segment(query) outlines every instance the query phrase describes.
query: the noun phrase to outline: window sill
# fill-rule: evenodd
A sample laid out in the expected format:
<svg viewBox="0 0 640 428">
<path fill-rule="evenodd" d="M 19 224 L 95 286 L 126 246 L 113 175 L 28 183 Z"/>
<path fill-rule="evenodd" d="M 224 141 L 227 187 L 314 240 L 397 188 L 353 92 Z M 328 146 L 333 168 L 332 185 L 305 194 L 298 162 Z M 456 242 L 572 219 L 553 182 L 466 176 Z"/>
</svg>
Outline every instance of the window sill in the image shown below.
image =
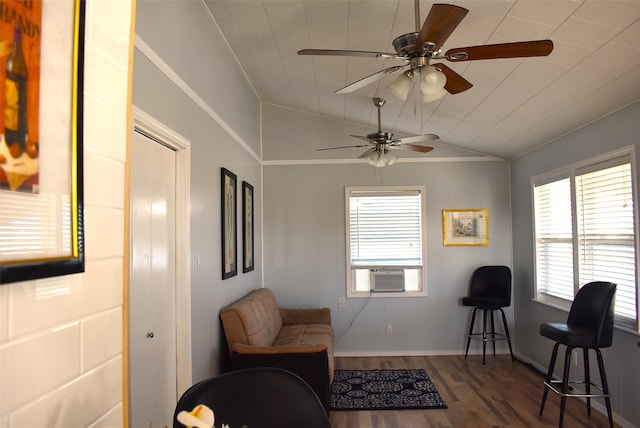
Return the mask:
<svg viewBox="0 0 640 428">
<path fill-rule="evenodd" d="M 557 309 L 568 313 L 570 309 L 572 302 L 564 299 L 547 295 L 540 295 L 536 298 L 533 298 L 532 301 L 537 303 Z"/>
<path fill-rule="evenodd" d="M 370 297 L 375 298 L 407 298 L 426 297 L 427 295 L 426 291 L 407 291 L 403 292 L 347 292 L 347 298 L 368 298 Z"/>
</svg>

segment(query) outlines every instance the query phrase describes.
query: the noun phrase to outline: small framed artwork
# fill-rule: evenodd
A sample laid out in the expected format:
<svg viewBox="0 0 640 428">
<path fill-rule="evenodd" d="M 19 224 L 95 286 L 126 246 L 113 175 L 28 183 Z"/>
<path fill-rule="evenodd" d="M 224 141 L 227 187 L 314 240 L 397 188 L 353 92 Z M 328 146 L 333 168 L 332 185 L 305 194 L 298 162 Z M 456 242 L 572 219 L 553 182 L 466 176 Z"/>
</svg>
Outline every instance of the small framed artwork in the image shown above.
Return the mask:
<svg viewBox="0 0 640 428">
<path fill-rule="evenodd" d="M 254 213 L 253 215 L 254 201 L 253 197 L 254 193 L 253 186 L 245 181 L 243 181 L 243 252 L 243 272 L 245 273 L 254 270 Z"/>
<path fill-rule="evenodd" d="M 222 167 L 221 172 L 221 213 L 222 225 L 221 229 L 222 243 L 222 278 L 223 280 L 237 275 L 237 197 L 237 175 Z"/>
<path fill-rule="evenodd" d="M 0 14 L 4 19 L 0 20 L 0 49 L 2 57 L 0 104 L 0 250 L 0 284 L 78 273 L 84 271 L 83 168 L 83 76 L 85 28 L 85 0 L 57 1 L 54 7 L 43 7 L 42 1 L 2 1 Z"/>
<path fill-rule="evenodd" d="M 443 210 L 443 242 L 444 246 L 488 246 L 488 210 L 476 209 L 469 209 L 467 210 Z"/>
</svg>

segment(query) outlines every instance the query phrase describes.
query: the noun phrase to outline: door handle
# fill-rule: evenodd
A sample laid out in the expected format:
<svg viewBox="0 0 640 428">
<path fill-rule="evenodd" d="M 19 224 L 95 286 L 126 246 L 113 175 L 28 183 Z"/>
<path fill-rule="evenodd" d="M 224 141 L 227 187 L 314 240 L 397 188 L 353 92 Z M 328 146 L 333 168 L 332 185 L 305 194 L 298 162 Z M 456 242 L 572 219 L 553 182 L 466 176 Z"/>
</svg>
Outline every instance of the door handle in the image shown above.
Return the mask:
<svg viewBox="0 0 640 428">
<path fill-rule="evenodd" d="M 147 338 L 154 338 L 154 332 L 148 332 L 147 334 Z"/>
</svg>

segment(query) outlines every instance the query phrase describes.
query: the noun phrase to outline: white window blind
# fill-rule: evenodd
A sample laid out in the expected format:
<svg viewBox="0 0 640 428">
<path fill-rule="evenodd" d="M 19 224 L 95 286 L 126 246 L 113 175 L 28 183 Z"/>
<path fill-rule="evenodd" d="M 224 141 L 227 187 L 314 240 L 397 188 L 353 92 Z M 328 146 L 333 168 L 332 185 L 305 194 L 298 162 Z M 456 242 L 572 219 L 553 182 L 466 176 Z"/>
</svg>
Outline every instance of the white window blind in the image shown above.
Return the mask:
<svg viewBox="0 0 640 428">
<path fill-rule="evenodd" d="M 538 297 L 545 296 L 571 301 L 580 287 L 592 281 L 609 281 L 617 284 L 615 308 L 616 324 L 638 331 L 638 287 L 637 280 L 634 194 L 631 156 L 627 154 L 585 166 L 567 168 L 566 172 L 553 178 L 534 179 L 534 196 L 536 275 Z"/>
<path fill-rule="evenodd" d="M 539 292 L 566 299 L 572 300 L 574 295 L 573 262 L 573 249 L 570 178 L 562 179 L 534 187 L 535 213 L 536 257 L 536 269 Z"/>
<path fill-rule="evenodd" d="M 2 208 L 0 212 L 0 262 L 11 262 L 16 260 L 47 259 L 53 257 L 72 254 L 71 213 L 71 203 L 68 195 L 56 195 L 44 193 L 35 194 L 11 191 L 3 191 L 0 197 L 0 204 Z"/>
<path fill-rule="evenodd" d="M 592 281 L 609 281 L 617 284 L 615 311 L 617 316 L 634 321 L 636 317 L 636 292 L 634 220 L 632 189 L 631 167 L 628 158 L 617 158 L 615 163 L 621 162 L 625 163 L 590 172 L 581 173 L 577 171 L 576 180 L 577 223 L 580 284 L 585 284 Z"/>
<path fill-rule="evenodd" d="M 386 193 L 352 193 L 349 201 L 350 217 L 350 250 L 352 266 L 418 266 L 422 265 L 421 220 L 421 195 L 417 192 L 401 193 L 394 192 Z"/>
</svg>

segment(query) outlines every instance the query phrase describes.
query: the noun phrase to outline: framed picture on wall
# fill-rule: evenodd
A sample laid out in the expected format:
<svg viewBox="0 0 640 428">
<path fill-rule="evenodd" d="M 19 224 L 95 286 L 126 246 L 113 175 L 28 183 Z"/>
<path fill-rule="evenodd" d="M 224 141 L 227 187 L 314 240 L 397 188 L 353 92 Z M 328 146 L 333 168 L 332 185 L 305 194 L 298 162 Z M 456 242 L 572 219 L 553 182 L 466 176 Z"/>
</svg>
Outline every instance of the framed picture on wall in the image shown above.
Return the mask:
<svg viewBox="0 0 640 428">
<path fill-rule="evenodd" d="M 478 209 L 469 209 L 467 210 L 443 210 L 443 242 L 444 246 L 488 246 L 488 210 Z"/>
<path fill-rule="evenodd" d="M 221 172 L 221 213 L 222 225 L 221 229 L 222 243 L 222 278 L 223 280 L 237 275 L 237 183 L 237 175 L 222 167 Z"/>
<path fill-rule="evenodd" d="M 253 186 L 245 181 L 243 181 L 243 240 L 243 272 L 245 273 L 254 270 L 254 190 Z"/>
<path fill-rule="evenodd" d="M 83 174 L 83 85 L 85 2 L 80 0 L 55 3 L 55 7 L 44 7 L 41 1 L 22 1 L 2 2 L 2 14 L 6 19 L 0 20 L 0 45 L 3 59 L 0 80 L 3 89 L 0 93 L 0 232 L 0 284 L 8 283 L 76 273 L 84 271 Z"/>
</svg>

